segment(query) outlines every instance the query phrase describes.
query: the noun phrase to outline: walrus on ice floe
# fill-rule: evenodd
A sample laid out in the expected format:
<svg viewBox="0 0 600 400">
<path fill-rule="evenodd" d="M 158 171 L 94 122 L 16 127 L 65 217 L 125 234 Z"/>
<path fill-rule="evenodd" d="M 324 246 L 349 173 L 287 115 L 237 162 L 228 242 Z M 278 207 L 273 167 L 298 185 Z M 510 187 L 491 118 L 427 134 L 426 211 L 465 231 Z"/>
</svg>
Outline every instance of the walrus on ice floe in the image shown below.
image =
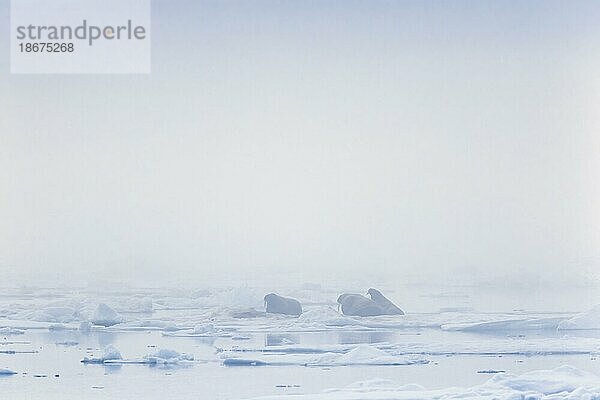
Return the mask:
<svg viewBox="0 0 600 400">
<path fill-rule="evenodd" d="M 373 300 L 359 294 L 344 293 L 338 297 L 337 301 L 343 314 L 349 316 L 376 316 L 384 314 L 382 307 Z"/>
<path fill-rule="evenodd" d="M 377 303 L 383 310 L 385 315 L 404 315 L 405 313 L 398 307 L 383 295 L 380 291 L 376 289 L 370 288 L 367 293 L 375 303 Z"/>
<path fill-rule="evenodd" d="M 266 307 L 266 312 L 268 313 L 289 315 L 298 316 L 302 314 L 302 307 L 299 301 L 291 298 L 286 298 L 273 293 L 265 295 L 264 300 Z"/>
</svg>

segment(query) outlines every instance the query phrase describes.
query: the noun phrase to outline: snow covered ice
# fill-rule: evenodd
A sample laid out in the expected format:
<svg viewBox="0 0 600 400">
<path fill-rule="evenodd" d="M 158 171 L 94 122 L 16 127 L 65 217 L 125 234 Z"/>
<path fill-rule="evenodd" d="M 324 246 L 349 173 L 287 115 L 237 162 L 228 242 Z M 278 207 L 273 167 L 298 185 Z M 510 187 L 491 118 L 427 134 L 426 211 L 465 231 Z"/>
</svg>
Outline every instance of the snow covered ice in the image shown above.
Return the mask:
<svg viewBox="0 0 600 400">
<path fill-rule="evenodd" d="M 327 390 L 321 393 L 289 396 L 290 400 L 405 400 L 468 399 L 497 399 L 501 400 L 524 399 L 571 399 L 596 399 L 600 397 L 600 377 L 579 370 L 569 366 L 563 366 L 550 370 L 533 371 L 517 376 L 509 374 L 499 374 L 483 384 L 467 388 L 450 388 L 438 390 L 429 390 L 420 385 L 412 384 L 397 384 L 392 381 L 378 379 L 351 384 L 344 388 Z M 287 398 L 284 396 L 274 396 L 272 397 L 261 397 L 262 400 Z"/>
</svg>

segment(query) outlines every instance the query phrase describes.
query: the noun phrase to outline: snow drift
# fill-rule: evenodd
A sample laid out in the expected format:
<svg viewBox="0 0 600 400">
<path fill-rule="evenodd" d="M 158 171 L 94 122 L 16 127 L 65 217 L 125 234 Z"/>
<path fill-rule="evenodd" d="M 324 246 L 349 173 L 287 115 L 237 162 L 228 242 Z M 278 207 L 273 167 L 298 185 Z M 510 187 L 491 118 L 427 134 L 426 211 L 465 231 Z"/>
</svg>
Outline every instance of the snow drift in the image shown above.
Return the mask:
<svg viewBox="0 0 600 400">
<path fill-rule="evenodd" d="M 433 390 L 428 390 L 417 384 L 399 385 L 392 381 L 379 379 L 356 383 L 340 389 L 331 389 L 318 394 L 292 395 L 280 395 L 269 397 L 261 397 L 262 400 L 288 398 L 296 400 L 406 400 L 487 399 L 511 400 L 516 399 L 556 400 L 560 399 L 577 400 L 590 400 L 600 398 L 600 377 L 569 366 L 563 366 L 550 370 L 533 371 L 517 376 L 509 374 L 498 374 L 485 383 L 469 388 L 452 388 Z"/>
<path fill-rule="evenodd" d="M 242 357 L 235 357 L 235 352 L 224 352 L 221 356 L 224 365 L 249 366 L 280 365 L 319 366 L 364 366 L 368 365 L 375 366 L 393 366 L 423 364 L 430 362 L 419 355 L 393 355 L 369 345 L 360 345 L 348 351 L 334 352 L 314 353 L 307 351 L 287 352 L 282 354 L 277 352 L 258 354 L 251 357 L 246 354 Z"/>
</svg>

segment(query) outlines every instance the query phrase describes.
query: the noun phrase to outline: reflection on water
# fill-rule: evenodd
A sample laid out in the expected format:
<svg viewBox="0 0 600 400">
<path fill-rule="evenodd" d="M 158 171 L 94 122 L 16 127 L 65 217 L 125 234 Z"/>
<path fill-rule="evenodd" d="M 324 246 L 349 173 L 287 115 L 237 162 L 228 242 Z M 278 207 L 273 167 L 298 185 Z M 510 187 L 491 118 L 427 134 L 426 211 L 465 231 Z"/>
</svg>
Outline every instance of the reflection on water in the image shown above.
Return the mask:
<svg viewBox="0 0 600 400">
<path fill-rule="evenodd" d="M 301 344 L 299 335 L 295 334 L 273 334 L 267 333 L 265 336 L 265 346 L 278 346 L 296 344 Z"/>
<path fill-rule="evenodd" d="M 121 373 L 122 367 L 122 366 L 117 364 L 113 365 L 106 364 L 105 366 L 104 364 L 104 370 L 106 374 L 114 374 Z"/>
<path fill-rule="evenodd" d="M 364 344 L 362 343 L 371 344 L 378 343 L 387 342 L 391 341 L 395 336 L 393 332 L 387 331 L 354 331 L 345 332 L 347 331 L 338 332 L 338 343 L 341 344 Z"/>
</svg>

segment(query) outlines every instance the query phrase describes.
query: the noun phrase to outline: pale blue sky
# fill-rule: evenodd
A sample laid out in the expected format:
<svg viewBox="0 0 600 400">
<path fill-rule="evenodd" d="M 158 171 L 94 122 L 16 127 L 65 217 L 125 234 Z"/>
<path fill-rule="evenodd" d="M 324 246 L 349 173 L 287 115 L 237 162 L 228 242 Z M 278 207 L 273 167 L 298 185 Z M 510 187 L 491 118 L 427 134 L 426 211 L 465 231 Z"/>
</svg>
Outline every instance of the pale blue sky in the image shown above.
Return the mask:
<svg viewBox="0 0 600 400">
<path fill-rule="evenodd" d="M 178 272 L 197 280 L 207 271 L 248 274 L 254 270 L 306 271 L 307 279 L 317 279 L 326 271 L 366 271 L 394 277 L 417 272 L 443 279 L 463 274 L 484 278 L 506 275 L 589 276 L 600 258 L 600 72 L 600 2 L 591 1 L 240 1 L 153 1 L 153 73 L 147 76 L 88 75 L 9 75 L 7 0 L 0 0 L 0 274 L 6 276 L 78 277 L 97 272 L 133 280 L 143 275 L 162 276 Z"/>
</svg>

